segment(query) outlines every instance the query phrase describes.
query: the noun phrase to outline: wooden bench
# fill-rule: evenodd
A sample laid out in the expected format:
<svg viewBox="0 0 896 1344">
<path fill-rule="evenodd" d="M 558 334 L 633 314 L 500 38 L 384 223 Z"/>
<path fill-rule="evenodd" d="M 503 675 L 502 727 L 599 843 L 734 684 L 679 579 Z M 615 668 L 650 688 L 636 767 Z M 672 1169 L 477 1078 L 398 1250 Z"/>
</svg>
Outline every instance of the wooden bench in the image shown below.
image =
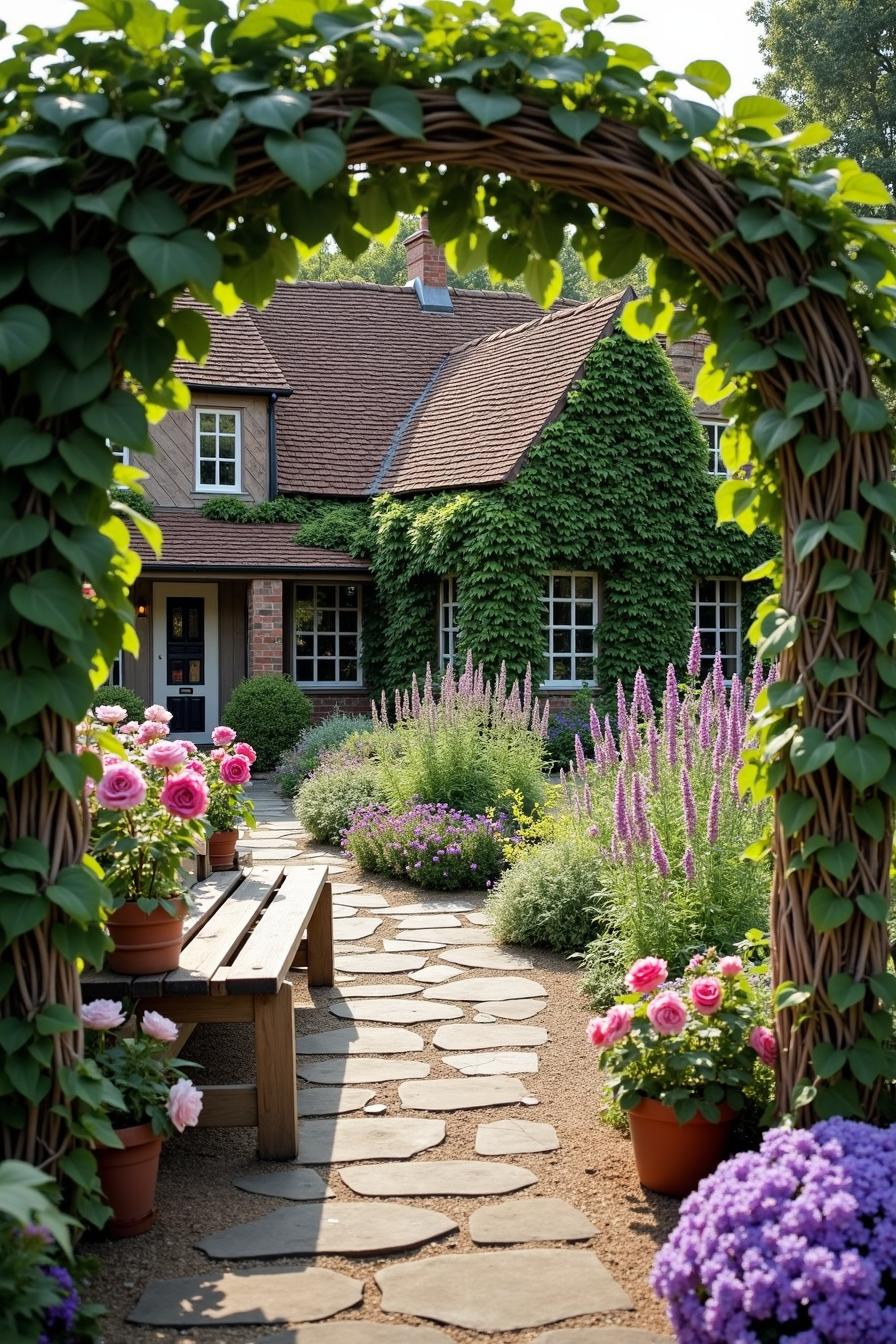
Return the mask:
<svg viewBox="0 0 896 1344">
<path fill-rule="evenodd" d="M 333 985 L 332 893 L 327 867 L 289 868 L 264 865 L 236 872 L 217 872 L 191 888 L 195 904 L 185 923 L 184 943 L 177 971 L 132 977 L 105 970 L 82 976 L 82 991 L 85 1001 L 101 997 L 133 1001 L 143 1011 L 156 1010 L 182 1026 L 175 1048 L 178 1053 L 196 1025 L 209 1022 L 253 1022 L 256 1033 L 256 1085 L 202 1085 L 204 1100 L 200 1126 L 257 1126 L 259 1157 L 285 1161 L 297 1156 L 298 1132 L 293 988 L 286 978 L 289 969 L 305 968 L 309 985 Z"/>
</svg>

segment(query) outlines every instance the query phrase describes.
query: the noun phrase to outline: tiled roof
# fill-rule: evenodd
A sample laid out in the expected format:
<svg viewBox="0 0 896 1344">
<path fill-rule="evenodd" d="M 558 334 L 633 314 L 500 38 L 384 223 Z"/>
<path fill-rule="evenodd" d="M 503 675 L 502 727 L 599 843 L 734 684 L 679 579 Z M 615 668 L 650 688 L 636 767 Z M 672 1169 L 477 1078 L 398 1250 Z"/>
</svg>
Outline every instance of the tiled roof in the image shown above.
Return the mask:
<svg viewBox="0 0 896 1344">
<path fill-rule="evenodd" d="M 293 387 L 293 395 L 277 406 L 278 481 L 281 491 L 329 495 L 363 496 L 377 475 L 397 429 L 444 356 L 465 342 L 543 315 L 529 297 L 517 293 L 452 290 L 452 314 L 423 312 L 413 289 L 369 284 L 305 282 L 279 285 L 272 303 L 262 311 L 249 310 L 260 333 Z"/>
<path fill-rule="evenodd" d="M 569 389 L 596 341 L 611 331 L 619 313 L 634 291 L 556 311 L 512 330 L 502 330 L 466 344 L 448 354 L 396 439 L 393 454 L 376 486 L 395 493 L 496 484 L 513 476 L 545 425 L 560 412 Z"/>
<path fill-rule="evenodd" d="M 284 570 L 353 570 L 357 572 L 368 570 L 367 563 L 343 552 L 297 546 L 294 541 L 298 529 L 295 523 L 257 524 L 229 523 L 206 518 L 194 510 L 178 509 L 157 509 L 154 519 L 162 529 L 164 541 L 161 559 L 157 559 L 140 537 L 134 544 L 141 556 L 145 570 L 198 568 L 249 571 Z"/>
<path fill-rule="evenodd" d="M 215 311 L 188 298 L 179 301 L 178 306 L 194 308 L 209 322 L 212 335 L 211 347 L 204 365 L 182 360 L 175 360 L 174 372 L 190 387 L 237 387 L 246 389 L 275 390 L 285 395 L 290 390 L 290 383 L 254 325 L 253 310 L 243 307 L 227 320 Z"/>
</svg>

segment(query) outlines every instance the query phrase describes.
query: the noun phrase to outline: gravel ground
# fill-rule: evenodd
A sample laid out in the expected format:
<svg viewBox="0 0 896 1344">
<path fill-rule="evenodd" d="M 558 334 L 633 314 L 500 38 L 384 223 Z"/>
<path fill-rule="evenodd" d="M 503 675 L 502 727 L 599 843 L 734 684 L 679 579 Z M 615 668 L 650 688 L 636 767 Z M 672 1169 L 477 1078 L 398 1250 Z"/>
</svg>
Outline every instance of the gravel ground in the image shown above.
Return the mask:
<svg viewBox="0 0 896 1344">
<path fill-rule="evenodd" d="M 536 1075 L 522 1075 L 542 1105 L 440 1113 L 447 1126 L 446 1142 L 419 1155 L 421 1159 L 473 1158 L 476 1124 L 512 1114 L 555 1125 L 561 1144 L 557 1152 L 492 1159 L 530 1167 L 539 1181 L 520 1195 L 564 1198 L 589 1216 L 600 1234 L 590 1245 L 635 1302 L 636 1311 L 574 1318 L 563 1325 L 616 1324 L 662 1331 L 666 1319 L 647 1282 L 654 1253 L 676 1223 L 677 1201 L 645 1192 L 637 1180 L 628 1139 L 598 1121 L 598 1081 L 595 1054 L 583 1035 L 588 1009 L 578 990 L 578 965 L 550 952 L 532 950 L 535 971 L 519 973 L 539 980 L 548 991 L 547 1009 L 527 1023 L 547 1027 L 550 1041 L 538 1050 L 541 1068 Z M 266 1214 L 283 1203 L 234 1188 L 233 1175 L 256 1168 L 254 1129 L 195 1129 L 164 1144 L 157 1200 L 158 1218 L 153 1230 L 141 1237 L 117 1242 L 95 1238 L 82 1243 L 83 1252 L 97 1256 L 99 1269 L 92 1296 L 107 1306 L 105 1344 L 147 1344 L 176 1340 L 183 1344 L 251 1344 L 279 1331 L 283 1326 L 221 1326 L 181 1331 L 125 1324 L 148 1279 L 222 1272 L 227 1261 L 211 1261 L 192 1244 L 201 1236 Z M 424 1324 L 420 1319 L 381 1313 L 374 1271 L 394 1261 L 476 1249 L 466 1231 L 468 1214 L 485 1201 L 481 1198 L 427 1197 L 415 1202 L 451 1216 L 460 1232 L 412 1252 L 370 1261 L 328 1255 L 305 1261 L 348 1274 L 366 1284 L 363 1305 L 329 1319 Z M 254 1073 L 254 1046 L 250 1026 L 198 1026 L 184 1053 L 203 1067 L 196 1081 L 224 1083 L 250 1080 Z M 300 979 L 295 986 L 299 1034 L 347 1025 L 327 1012 L 328 990 L 313 990 L 313 1003 Z M 486 1336 L 454 1326 L 438 1326 L 458 1344 L 490 1339 L 498 1344 L 528 1344 L 540 1330 L 512 1331 Z M 438 1022 L 411 1027 L 428 1043 L 420 1057 L 433 1065 L 431 1077 L 461 1076 L 440 1062 L 440 1053 L 430 1043 Z M 421 898 L 422 893 L 403 884 L 379 880 L 365 884 L 387 895 L 393 905 Z M 377 1101 L 386 1103 L 389 1115 L 424 1115 L 400 1110 L 397 1082 L 375 1085 Z M 332 1173 L 322 1170 L 339 1200 L 359 1199 Z M 353 947 L 374 947 L 396 927 L 384 922 L 374 937 Z M 463 976 L 496 975 L 501 972 L 469 970 Z M 385 983 L 405 977 L 363 977 Z M 279 1170 L 289 1164 L 265 1164 L 263 1170 Z M 265 1267 L 302 1261 L 263 1261 Z M 476 1008 L 463 1004 L 468 1022 Z M 344 872 L 338 881 L 362 880 Z"/>
</svg>

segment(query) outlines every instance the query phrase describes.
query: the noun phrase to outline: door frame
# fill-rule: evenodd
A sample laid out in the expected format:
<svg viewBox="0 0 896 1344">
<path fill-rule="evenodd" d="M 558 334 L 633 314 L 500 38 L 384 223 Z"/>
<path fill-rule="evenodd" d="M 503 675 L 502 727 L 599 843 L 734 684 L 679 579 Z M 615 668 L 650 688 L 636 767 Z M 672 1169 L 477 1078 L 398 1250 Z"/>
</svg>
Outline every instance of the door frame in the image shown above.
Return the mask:
<svg viewBox="0 0 896 1344">
<path fill-rule="evenodd" d="M 179 733 L 178 738 L 201 743 L 210 742 L 212 729 L 218 723 L 220 685 L 219 662 L 219 631 L 218 610 L 219 588 L 217 583 L 166 583 L 154 582 L 152 591 L 153 629 L 153 697 L 156 703 L 165 706 L 168 697 L 167 664 L 167 598 L 172 597 L 202 597 L 205 602 L 204 624 L 205 640 L 205 674 L 206 731 L 202 733 Z"/>
</svg>

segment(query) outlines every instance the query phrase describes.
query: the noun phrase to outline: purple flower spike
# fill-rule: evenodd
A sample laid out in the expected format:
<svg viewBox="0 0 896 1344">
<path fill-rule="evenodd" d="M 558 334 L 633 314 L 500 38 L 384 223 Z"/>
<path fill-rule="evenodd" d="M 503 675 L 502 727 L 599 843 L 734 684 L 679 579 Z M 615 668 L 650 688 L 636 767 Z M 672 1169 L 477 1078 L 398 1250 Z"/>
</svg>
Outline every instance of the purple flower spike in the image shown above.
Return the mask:
<svg viewBox="0 0 896 1344">
<path fill-rule="evenodd" d="M 605 756 L 608 765 L 611 765 L 619 760 L 616 744 L 613 734 L 609 716 L 607 714 L 604 721 L 604 734 Z"/>
<path fill-rule="evenodd" d="M 699 628 L 695 626 L 693 632 L 687 663 L 687 673 L 690 678 L 695 680 L 699 676 L 701 664 L 701 641 Z"/>
<path fill-rule="evenodd" d="M 757 698 L 764 685 L 764 674 L 761 659 L 757 656 L 754 662 L 751 678 L 751 690 L 749 700 L 749 711 L 751 712 Z"/>
<path fill-rule="evenodd" d="M 654 715 L 653 705 L 647 681 L 642 669 L 639 667 L 636 672 L 634 683 L 634 689 L 632 701 L 632 710 L 633 716 L 639 716 L 645 720 L 651 719 Z"/>
<path fill-rule="evenodd" d="M 622 772 L 618 772 L 616 779 L 614 802 L 614 834 L 620 842 L 628 841 L 631 837 L 631 832 L 626 804 L 625 787 Z"/>
<path fill-rule="evenodd" d="M 527 663 L 524 681 L 523 698 L 523 712 L 527 720 L 532 709 L 532 677 L 531 664 Z"/>
<path fill-rule="evenodd" d="M 411 712 L 408 691 L 405 689 L 402 700 L 401 713 L 404 720 L 409 721 L 411 717 Z"/>
<path fill-rule="evenodd" d="M 717 702 L 723 702 L 725 698 L 725 681 L 722 661 L 721 650 L 717 648 L 714 655 L 712 678 L 713 676 L 713 690 Z"/>
<path fill-rule="evenodd" d="M 694 769 L 694 745 L 695 729 L 690 700 L 685 706 L 682 713 L 682 746 L 683 760 L 685 769 L 690 770 Z"/>
<path fill-rule="evenodd" d="M 696 865 L 694 855 L 690 846 L 685 849 L 682 861 L 683 870 L 686 878 L 689 882 L 693 882 L 696 878 Z"/>
<path fill-rule="evenodd" d="M 668 858 L 664 850 L 658 834 L 655 828 L 651 827 L 650 837 L 652 858 L 655 865 L 661 876 L 665 878 L 670 875 L 671 870 Z"/>
<path fill-rule="evenodd" d="M 702 685 L 699 699 L 698 714 L 698 741 L 701 750 L 705 752 L 709 750 L 711 741 L 710 734 L 710 699 L 709 678 Z"/>
<path fill-rule="evenodd" d="M 577 771 L 584 780 L 586 777 L 586 759 L 580 736 L 575 733 L 574 742 L 574 748 Z"/>
<path fill-rule="evenodd" d="M 765 683 L 766 687 L 771 685 L 778 681 L 779 677 L 779 666 L 777 662 L 772 664 L 772 665 Z"/>
<path fill-rule="evenodd" d="M 711 845 L 715 844 L 718 839 L 720 802 L 720 784 L 717 777 L 713 783 L 710 796 L 707 820 L 707 842 Z"/>
<path fill-rule="evenodd" d="M 593 702 L 589 708 L 589 728 L 594 750 L 595 761 L 598 757 L 598 751 L 602 747 L 603 742 L 599 719 Z"/>
<path fill-rule="evenodd" d="M 621 741 L 623 736 L 627 729 L 628 725 L 628 715 L 625 691 L 620 679 L 617 679 L 616 688 L 617 722 L 617 730 Z"/>
<path fill-rule="evenodd" d="M 420 715 L 421 706 L 418 683 L 415 672 L 412 676 L 411 707 L 411 712 L 414 719 L 419 719 Z"/>
<path fill-rule="evenodd" d="M 673 663 L 669 663 L 667 669 L 665 690 L 663 700 L 663 721 L 666 756 L 670 765 L 675 765 L 677 760 L 677 739 L 680 705 L 676 675 Z"/>
<path fill-rule="evenodd" d="M 647 732 L 650 782 L 651 792 L 656 793 L 660 787 L 660 776 L 659 753 L 660 741 L 658 732 L 652 720 L 648 724 Z"/>
<path fill-rule="evenodd" d="M 690 777 L 685 768 L 681 774 L 681 783 L 682 810 L 686 835 L 691 839 L 696 831 L 697 820 L 696 807 Z"/>
<path fill-rule="evenodd" d="M 639 843 L 645 843 L 649 838 L 650 829 L 647 813 L 645 790 L 643 777 L 638 773 L 634 773 L 631 782 L 631 796 L 632 818 L 634 836 Z"/>
</svg>

